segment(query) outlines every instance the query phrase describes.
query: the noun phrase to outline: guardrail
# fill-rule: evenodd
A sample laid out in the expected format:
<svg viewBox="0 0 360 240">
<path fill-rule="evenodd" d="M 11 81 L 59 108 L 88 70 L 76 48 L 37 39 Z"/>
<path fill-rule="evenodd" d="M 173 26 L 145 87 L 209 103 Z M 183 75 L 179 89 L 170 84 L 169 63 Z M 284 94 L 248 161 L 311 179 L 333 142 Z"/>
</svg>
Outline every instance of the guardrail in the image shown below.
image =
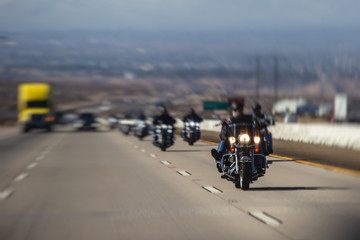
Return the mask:
<svg viewBox="0 0 360 240">
<path fill-rule="evenodd" d="M 308 123 L 310 124 L 302 123 L 276 123 L 276 126 L 270 126 L 269 129 L 272 133 L 274 139 L 299 142 L 309 143 L 314 144 L 321 144 L 329 146 L 335 146 L 339 147 L 352 149 L 356 150 L 360 150 L 360 125 L 356 124 L 322 124 Z M 200 128 L 203 130 L 220 132 L 222 126 L 214 126 L 220 122 L 219 120 L 205 120 L 200 124 Z M 181 119 L 177 119 L 176 128 L 183 128 L 183 123 Z"/>
</svg>

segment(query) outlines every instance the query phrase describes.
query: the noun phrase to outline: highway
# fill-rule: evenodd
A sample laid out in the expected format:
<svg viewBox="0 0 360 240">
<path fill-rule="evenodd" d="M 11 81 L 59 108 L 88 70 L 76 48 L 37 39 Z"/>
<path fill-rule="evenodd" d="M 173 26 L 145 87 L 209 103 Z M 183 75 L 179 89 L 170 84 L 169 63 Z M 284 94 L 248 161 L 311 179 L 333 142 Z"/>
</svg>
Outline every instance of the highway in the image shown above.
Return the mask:
<svg viewBox="0 0 360 240">
<path fill-rule="evenodd" d="M 250 191 L 237 190 L 232 182 L 221 179 L 210 153 L 214 145 L 204 142 L 197 142 L 194 146 L 190 146 L 178 138 L 174 146 L 163 152 L 152 145 L 150 136 L 141 141 L 133 136 L 124 136 L 119 131 L 75 132 L 65 126 L 52 133 L 37 131 L 21 134 L 16 131 L 0 131 L 0 239 L 52 239 L 242 239 L 360 239 L 360 176 L 348 174 L 277 158 L 269 157 L 272 162 L 265 176 L 250 185 Z"/>
</svg>

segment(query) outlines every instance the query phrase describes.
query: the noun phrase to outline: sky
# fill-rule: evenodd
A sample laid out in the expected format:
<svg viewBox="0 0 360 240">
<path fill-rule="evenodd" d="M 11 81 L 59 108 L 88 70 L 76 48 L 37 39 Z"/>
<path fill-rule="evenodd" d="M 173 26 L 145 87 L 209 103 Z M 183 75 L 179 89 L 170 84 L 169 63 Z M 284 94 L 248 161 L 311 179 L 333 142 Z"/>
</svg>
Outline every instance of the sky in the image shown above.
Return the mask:
<svg viewBox="0 0 360 240">
<path fill-rule="evenodd" d="M 303 28 L 355 28 L 360 29 L 360 0 L 354 0 L 59 0 L 0 0 L 0 30 L 76 30 L 80 29 L 89 30 L 140 30 L 153 31 L 164 30 L 168 31 L 231 30 L 287 30 Z"/>
</svg>

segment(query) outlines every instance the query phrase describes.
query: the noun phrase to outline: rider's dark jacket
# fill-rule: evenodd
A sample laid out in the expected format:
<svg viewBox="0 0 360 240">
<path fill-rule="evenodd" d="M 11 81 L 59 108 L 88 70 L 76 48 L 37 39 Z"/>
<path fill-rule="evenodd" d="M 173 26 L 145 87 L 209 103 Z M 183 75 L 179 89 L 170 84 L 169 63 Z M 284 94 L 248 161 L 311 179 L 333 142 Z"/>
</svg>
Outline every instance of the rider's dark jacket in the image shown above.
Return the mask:
<svg viewBox="0 0 360 240">
<path fill-rule="evenodd" d="M 153 125 L 157 125 L 162 123 L 163 124 L 170 125 L 174 125 L 176 122 L 176 120 L 167 113 L 165 113 L 158 116 L 155 116 L 153 120 Z"/>
<path fill-rule="evenodd" d="M 234 123 L 238 123 L 249 122 L 253 121 L 253 117 L 250 115 L 245 114 L 241 114 L 237 117 L 232 117 L 229 119 L 224 120 L 222 123 L 222 128 L 219 136 L 221 140 L 225 140 L 227 141 L 230 136 L 232 136 L 231 128 L 230 125 Z"/>
<path fill-rule="evenodd" d="M 196 122 L 200 122 L 199 123 L 203 121 L 203 120 L 199 115 L 194 112 L 192 112 L 188 114 L 183 117 L 183 122 L 184 122 L 188 120 L 192 120 Z"/>
</svg>

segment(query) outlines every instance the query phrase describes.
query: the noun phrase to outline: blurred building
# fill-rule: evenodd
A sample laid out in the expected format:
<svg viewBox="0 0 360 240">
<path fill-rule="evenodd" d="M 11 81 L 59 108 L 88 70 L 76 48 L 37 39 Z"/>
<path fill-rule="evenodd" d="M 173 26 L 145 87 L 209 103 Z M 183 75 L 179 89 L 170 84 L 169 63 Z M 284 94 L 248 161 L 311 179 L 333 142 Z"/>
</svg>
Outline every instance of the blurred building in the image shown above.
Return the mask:
<svg viewBox="0 0 360 240">
<path fill-rule="evenodd" d="M 338 94 L 335 96 L 334 103 L 334 121 L 337 122 L 360 122 L 360 99 L 358 98 L 349 97 L 347 94 Z"/>
<path fill-rule="evenodd" d="M 272 112 L 274 114 L 287 114 L 306 115 L 304 114 L 311 115 L 316 115 L 318 108 L 319 107 L 301 98 L 298 99 L 282 99 L 275 103 L 273 107 Z"/>
<path fill-rule="evenodd" d="M 320 104 L 319 104 L 317 112 L 316 111 L 316 116 L 321 117 L 331 117 L 331 116 L 333 112 L 334 105 L 331 103 L 322 103 Z"/>
</svg>

